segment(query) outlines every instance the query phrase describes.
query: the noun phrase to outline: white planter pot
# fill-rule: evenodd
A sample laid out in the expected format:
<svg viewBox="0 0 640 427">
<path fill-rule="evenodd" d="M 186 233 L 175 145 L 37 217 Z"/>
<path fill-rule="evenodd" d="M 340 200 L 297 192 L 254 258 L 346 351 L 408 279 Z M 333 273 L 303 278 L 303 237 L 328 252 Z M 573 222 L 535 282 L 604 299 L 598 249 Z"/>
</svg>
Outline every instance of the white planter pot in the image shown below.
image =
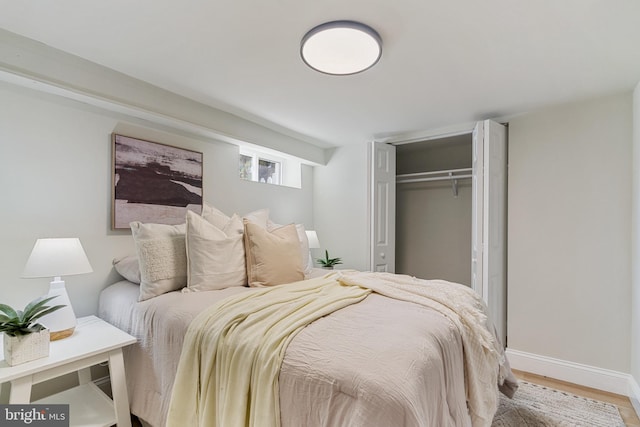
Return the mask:
<svg viewBox="0 0 640 427">
<path fill-rule="evenodd" d="M 14 337 L 4 333 L 4 339 L 3 343 L 4 349 L 4 358 L 8 365 L 13 366 L 40 358 L 49 356 L 50 334 L 49 329 L 45 329 L 39 332 Z"/>
</svg>

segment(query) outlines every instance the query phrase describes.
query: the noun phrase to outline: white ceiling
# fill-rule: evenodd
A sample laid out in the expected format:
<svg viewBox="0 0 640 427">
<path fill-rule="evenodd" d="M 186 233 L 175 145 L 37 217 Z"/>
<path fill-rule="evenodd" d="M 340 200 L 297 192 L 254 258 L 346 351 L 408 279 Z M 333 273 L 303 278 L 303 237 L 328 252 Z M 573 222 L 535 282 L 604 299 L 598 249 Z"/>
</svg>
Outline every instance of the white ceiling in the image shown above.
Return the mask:
<svg viewBox="0 0 640 427">
<path fill-rule="evenodd" d="M 272 123 L 319 140 L 323 146 L 359 143 L 392 135 L 418 133 L 486 118 L 510 116 L 548 105 L 630 90 L 640 81 L 640 0 L 627 0 L 261 0 L 100 0 L 0 0 L 0 27 L 188 97 L 263 124 Z M 299 43 L 304 34 L 319 23 L 340 19 L 362 21 L 377 30 L 383 39 L 383 56 L 375 68 L 353 76 L 327 76 L 307 68 L 299 57 Z"/>
</svg>

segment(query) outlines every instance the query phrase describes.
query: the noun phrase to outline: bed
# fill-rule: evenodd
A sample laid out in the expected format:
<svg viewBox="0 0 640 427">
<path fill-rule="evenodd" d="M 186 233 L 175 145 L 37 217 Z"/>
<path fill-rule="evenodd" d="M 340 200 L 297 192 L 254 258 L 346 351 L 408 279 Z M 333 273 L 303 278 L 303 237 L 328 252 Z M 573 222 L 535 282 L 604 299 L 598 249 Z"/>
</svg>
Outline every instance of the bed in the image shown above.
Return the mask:
<svg viewBox="0 0 640 427">
<path fill-rule="evenodd" d="M 345 271 L 328 274 L 321 270 L 308 270 L 301 280 L 257 287 L 234 286 L 205 289 L 201 280 L 197 291 L 182 287 L 146 297 L 134 274 L 102 290 L 99 303 L 99 317 L 138 338 L 137 343 L 125 349 L 124 353 L 131 412 L 150 426 L 181 425 L 240 425 L 296 427 L 302 426 L 397 427 L 430 426 L 489 426 L 497 405 L 498 390 L 509 396 L 515 392 L 517 384 L 479 298 L 468 287 L 441 281 L 428 281 L 394 274 Z M 245 352 L 247 339 L 238 338 L 238 348 L 228 350 L 229 342 L 203 350 L 223 328 L 235 330 L 240 321 L 229 327 L 214 324 L 227 316 L 237 320 L 238 315 L 226 312 L 231 302 L 251 299 L 252 307 L 283 314 L 272 307 L 291 307 L 286 296 L 276 303 L 266 297 L 293 291 L 306 291 L 309 299 L 300 303 L 311 317 L 287 336 L 272 380 L 275 396 L 266 398 L 271 389 L 249 384 L 235 396 L 210 399 L 209 393 L 231 393 L 231 386 L 245 379 L 226 376 L 225 364 L 210 366 L 212 359 L 223 360 L 220 347 L 241 355 Z M 335 297 L 317 307 L 322 298 L 315 296 L 320 288 L 350 293 L 347 297 Z M 263 374 L 263 360 L 256 358 L 248 376 L 251 380 Z M 228 412 L 227 418 L 214 420 L 201 417 L 205 413 Z M 206 388 L 202 384 L 217 379 L 211 377 L 225 377 L 224 387 L 214 381 Z M 136 260 L 132 265 L 146 271 L 144 263 Z M 244 247 L 249 251 L 253 244 L 244 237 Z M 422 295 L 427 288 L 433 288 L 433 295 Z M 165 276 L 166 258 L 161 264 Z M 250 341 L 264 341 L 259 335 Z"/>
</svg>

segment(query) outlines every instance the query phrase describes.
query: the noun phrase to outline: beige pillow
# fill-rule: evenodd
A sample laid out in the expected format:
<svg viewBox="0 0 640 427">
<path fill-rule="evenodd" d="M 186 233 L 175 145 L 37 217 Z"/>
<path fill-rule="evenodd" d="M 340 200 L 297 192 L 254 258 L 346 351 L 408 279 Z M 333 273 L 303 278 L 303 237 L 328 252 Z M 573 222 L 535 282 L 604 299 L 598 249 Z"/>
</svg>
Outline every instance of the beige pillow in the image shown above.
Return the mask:
<svg viewBox="0 0 640 427">
<path fill-rule="evenodd" d="M 187 269 L 185 239 L 185 224 L 178 225 L 148 224 L 137 222 L 130 223 L 138 257 L 141 278 L 139 300 L 142 301 L 165 293 L 183 288 L 187 282 Z"/>
<path fill-rule="evenodd" d="M 222 230 L 193 212 L 187 212 L 186 221 L 187 283 L 187 291 L 199 291 L 216 290 L 234 286 L 246 286 L 247 280 L 245 262 L 245 255 L 242 232 L 238 233 L 237 229 L 243 230 L 243 224 L 237 214 L 230 218 L 223 226 L 228 232 Z"/>
<path fill-rule="evenodd" d="M 248 281 L 250 286 L 254 287 L 278 285 L 303 280 L 304 276 L 297 232 L 294 224 L 287 225 L 270 231 L 244 218 L 244 238 Z"/>
<path fill-rule="evenodd" d="M 305 275 L 311 272 L 313 265 L 310 255 L 308 238 L 303 225 L 301 224 L 295 224 L 299 242 L 301 256 L 302 262 L 302 267 Z M 267 230 L 271 231 L 277 228 L 281 227 L 283 225 L 277 224 L 270 220 L 267 220 Z"/>
</svg>

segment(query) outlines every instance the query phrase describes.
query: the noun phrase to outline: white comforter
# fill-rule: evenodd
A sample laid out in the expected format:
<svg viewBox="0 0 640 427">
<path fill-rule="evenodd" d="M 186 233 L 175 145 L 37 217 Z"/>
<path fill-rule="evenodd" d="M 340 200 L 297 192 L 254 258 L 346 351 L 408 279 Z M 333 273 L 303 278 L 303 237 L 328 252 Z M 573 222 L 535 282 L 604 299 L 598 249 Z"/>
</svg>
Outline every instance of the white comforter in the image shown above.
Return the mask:
<svg viewBox="0 0 640 427">
<path fill-rule="evenodd" d="M 471 425 L 471 417 L 468 410 L 462 335 L 456 323 L 433 308 L 372 293 L 360 303 L 349 306 L 309 324 L 292 340 L 283 359 L 279 378 L 281 426 L 460 426 Z M 125 354 L 132 412 L 153 425 L 164 425 L 183 338 L 191 319 L 208 306 L 225 297 L 240 292 L 252 292 L 245 288 L 189 294 L 171 293 L 140 303 L 122 301 L 121 287 L 134 294 L 127 284 L 105 290 L 101 302 L 100 316 L 138 336 L 141 344 Z M 497 386 L 494 382 L 486 395 L 491 408 Z M 490 368 L 498 378 L 499 366 L 493 364 Z M 508 366 L 502 364 L 502 374 L 509 374 Z"/>
</svg>

